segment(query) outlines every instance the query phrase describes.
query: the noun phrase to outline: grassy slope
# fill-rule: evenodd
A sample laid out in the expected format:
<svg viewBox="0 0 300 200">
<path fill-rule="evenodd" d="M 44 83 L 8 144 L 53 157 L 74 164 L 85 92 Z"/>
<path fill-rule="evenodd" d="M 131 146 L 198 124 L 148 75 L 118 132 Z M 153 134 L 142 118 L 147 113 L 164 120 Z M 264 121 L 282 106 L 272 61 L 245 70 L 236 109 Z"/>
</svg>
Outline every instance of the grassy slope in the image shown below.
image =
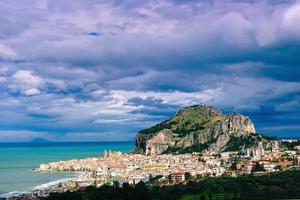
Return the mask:
<svg viewBox="0 0 300 200">
<path fill-rule="evenodd" d="M 169 130 L 174 134 L 180 136 L 178 137 L 183 137 L 187 135 L 189 133 L 197 131 L 204 129 L 211 124 L 221 120 L 224 119 L 225 116 L 218 111 L 217 109 L 201 107 L 197 106 L 192 106 L 178 112 L 175 116 L 170 119 L 156 125 L 147 129 L 145 129 L 139 132 L 139 134 L 142 134 L 148 137 L 150 137 L 156 133 L 164 129 L 168 129 Z"/>
</svg>

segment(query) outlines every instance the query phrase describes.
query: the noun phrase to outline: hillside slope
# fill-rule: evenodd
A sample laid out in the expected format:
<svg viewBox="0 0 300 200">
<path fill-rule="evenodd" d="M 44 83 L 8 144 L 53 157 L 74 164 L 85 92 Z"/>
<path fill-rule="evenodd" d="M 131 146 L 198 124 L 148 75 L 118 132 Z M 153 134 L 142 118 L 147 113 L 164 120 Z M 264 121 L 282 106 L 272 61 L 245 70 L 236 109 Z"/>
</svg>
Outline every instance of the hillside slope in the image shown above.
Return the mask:
<svg viewBox="0 0 300 200">
<path fill-rule="evenodd" d="M 206 150 L 217 153 L 226 150 L 233 150 L 239 147 L 245 147 L 258 145 L 258 142 L 262 140 L 261 136 L 257 134 L 253 124 L 249 117 L 238 114 L 230 114 L 226 115 L 216 108 L 204 105 L 196 105 L 184 108 L 178 111 L 174 117 L 154 126 L 139 132 L 136 137 L 136 148 L 148 155 L 152 154 L 194 152 L 200 152 Z"/>
</svg>

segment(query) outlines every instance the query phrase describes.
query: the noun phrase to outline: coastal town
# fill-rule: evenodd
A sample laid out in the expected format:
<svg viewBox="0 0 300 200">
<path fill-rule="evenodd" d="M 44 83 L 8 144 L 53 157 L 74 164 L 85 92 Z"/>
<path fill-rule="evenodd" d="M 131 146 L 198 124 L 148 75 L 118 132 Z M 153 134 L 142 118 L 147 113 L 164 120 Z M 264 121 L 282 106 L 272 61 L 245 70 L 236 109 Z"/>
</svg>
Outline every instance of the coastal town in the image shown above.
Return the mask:
<svg viewBox="0 0 300 200">
<path fill-rule="evenodd" d="M 26 195 L 32 197 L 47 197 L 50 193 L 83 190 L 89 186 L 99 187 L 105 184 L 113 185 L 116 181 L 120 183 L 127 183 L 135 185 L 141 181 L 146 182 L 150 182 L 159 186 L 179 184 L 186 184 L 191 180 L 200 181 L 206 177 L 211 176 L 211 177 L 226 176 L 236 177 L 245 174 L 261 174 L 287 170 L 294 168 L 299 169 L 300 165 L 300 146 L 293 146 L 293 149 L 282 148 L 282 143 L 288 144 L 297 143 L 297 140 L 284 140 L 280 141 L 272 141 L 270 150 L 262 147 L 253 147 L 237 151 L 231 151 L 219 153 L 209 152 L 198 153 L 176 154 L 147 155 L 132 153 L 123 154 L 120 152 L 105 151 L 103 155 L 99 157 L 87 158 L 83 159 L 54 162 L 46 164 L 41 164 L 38 168 L 33 170 L 34 173 L 63 171 L 70 172 L 81 172 L 80 176 L 46 188 L 33 190 L 32 193 Z"/>
</svg>

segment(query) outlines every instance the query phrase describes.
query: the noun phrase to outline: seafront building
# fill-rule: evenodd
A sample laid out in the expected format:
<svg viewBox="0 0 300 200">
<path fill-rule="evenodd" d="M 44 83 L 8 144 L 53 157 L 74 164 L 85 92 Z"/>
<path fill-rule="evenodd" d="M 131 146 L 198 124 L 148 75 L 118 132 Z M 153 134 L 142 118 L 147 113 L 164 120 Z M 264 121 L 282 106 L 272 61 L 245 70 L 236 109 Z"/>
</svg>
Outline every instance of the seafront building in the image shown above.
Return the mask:
<svg viewBox="0 0 300 200">
<path fill-rule="evenodd" d="M 51 171 L 67 171 L 82 172 L 83 174 L 77 178 L 46 189 L 34 191 L 33 195 L 38 196 L 47 196 L 51 192 L 60 192 L 80 190 L 92 185 L 98 187 L 104 184 L 111 184 L 115 181 L 122 183 L 126 182 L 130 184 L 136 184 L 141 181 L 148 182 L 153 177 L 159 177 L 156 184 L 165 185 L 183 183 L 187 182 L 185 175 L 187 172 L 196 180 L 200 180 L 204 177 L 209 176 L 236 176 L 244 174 L 248 174 L 259 171 L 259 173 L 274 172 L 281 170 L 287 169 L 293 165 L 300 165 L 300 158 L 299 149 L 289 150 L 280 149 L 277 144 L 273 144 L 271 150 L 266 150 L 261 147 L 250 148 L 240 151 L 223 152 L 219 154 L 212 152 L 206 152 L 202 154 L 194 153 L 175 155 L 171 154 L 155 155 L 147 155 L 129 153 L 124 155 L 120 152 L 104 152 L 103 156 L 92 158 L 54 162 L 46 164 L 41 164 L 39 168 L 34 172 Z"/>
</svg>

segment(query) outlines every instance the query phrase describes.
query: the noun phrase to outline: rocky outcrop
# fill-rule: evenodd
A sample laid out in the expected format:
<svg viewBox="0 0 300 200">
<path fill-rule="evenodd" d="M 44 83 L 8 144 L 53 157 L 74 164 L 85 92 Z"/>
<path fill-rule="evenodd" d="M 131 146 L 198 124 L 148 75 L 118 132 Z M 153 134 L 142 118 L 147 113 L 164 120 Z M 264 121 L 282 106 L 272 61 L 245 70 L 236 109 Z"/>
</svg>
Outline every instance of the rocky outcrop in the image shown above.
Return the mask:
<svg viewBox="0 0 300 200">
<path fill-rule="evenodd" d="M 178 149 L 178 148 L 183 149 L 196 145 L 206 145 L 208 151 L 217 152 L 223 151 L 232 137 L 237 137 L 237 138 L 245 136 L 250 137 L 255 134 L 256 131 L 252 122 L 249 117 L 238 114 L 233 114 L 225 115 L 215 108 L 203 105 L 196 105 L 198 106 L 193 106 L 182 109 L 172 118 L 162 123 L 150 128 L 139 132 L 136 138 L 136 144 L 137 148 L 141 149 L 144 154 L 161 154 L 173 148 Z"/>
</svg>

